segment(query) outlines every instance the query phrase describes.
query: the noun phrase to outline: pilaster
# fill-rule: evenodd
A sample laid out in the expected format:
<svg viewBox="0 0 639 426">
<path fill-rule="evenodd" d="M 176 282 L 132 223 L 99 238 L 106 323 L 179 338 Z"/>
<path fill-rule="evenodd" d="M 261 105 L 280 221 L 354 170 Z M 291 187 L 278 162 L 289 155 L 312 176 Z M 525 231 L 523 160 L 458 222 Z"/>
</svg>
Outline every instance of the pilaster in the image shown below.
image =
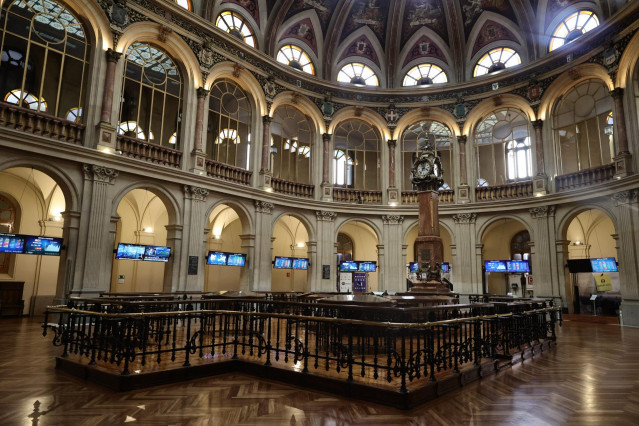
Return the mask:
<svg viewBox="0 0 639 426">
<path fill-rule="evenodd" d="M 269 202 L 259 200 L 255 200 L 255 209 L 256 213 L 255 220 L 256 249 L 254 254 L 255 260 L 255 266 L 253 269 L 253 288 L 250 290 L 259 291 L 271 291 L 272 248 L 272 236 L 273 232 L 272 225 L 272 212 L 274 205 Z"/>
<path fill-rule="evenodd" d="M 334 222 L 337 216 L 336 212 L 328 211 L 316 211 L 317 227 L 317 239 L 319 245 L 317 249 L 317 270 L 320 278 L 316 281 L 314 291 L 332 292 L 336 289 L 335 284 L 337 281 L 337 274 L 335 262 L 335 233 Z M 328 278 L 324 278 L 323 270 L 325 266 L 329 268 L 330 273 Z"/>
<path fill-rule="evenodd" d="M 74 273 L 78 243 L 80 220 L 81 213 L 77 211 L 65 211 L 61 213 L 63 220 L 62 231 L 62 235 L 64 247 L 60 255 L 56 289 L 56 295 L 54 301 L 55 304 L 65 304 L 70 292 L 73 288 L 74 277 Z"/>
<path fill-rule="evenodd" d="M 557 271 L 556 256 L 551 256 L 555 247 L 554 217 L 555 213 L 555 206 L 550 205 L 531 208 L 529 212 L 533 220 L 534 225 L 534 241 L 531 241 L 531 248 L 534 242 L 534 254 L 531 253 L 534 282 L 534 295 L 540 297 L 549 297 L 558 298 L 562 296 L 563 292 L 559 284 L 559 279 Z"/>
<path fill-rule="evenodd" d="M 639 239 L 639 188 L 613 194 L 612 200 L 615 204 L 617 216 L 618 253 L 620 285 L 622 300 L 621 308 L 624 325 L 639 326 L 639 283 L 636 279 L 639 275 L 639 252 L 636 244 Z"/>
<path fill-rule="evenodd" d="M 193 275 L 186 274 L 184 282 L 182 277 L 179 283 L 179 288 L 189 291 L 204 291 L 204 270 L 205 242 L 202 236 L 206 221 L 205 214 L 205 202 L 209 194 L 207 189 L 188 185 L 184 185 L 183 189 L 184 193 L 184 229 L 187 236 L 186 253 L 184 255 L 186 262 L 182 264 L 189 265 L 189 259 L 196 256 L 198 260 L 198 265 L 197 274 Z"/>
<path fill-rule="evenodd" d="M 384 256 L 384 262 L 382 265 L 380 257 L 380 274 L 383 273 L 384 279 L 380 276 L 380 291 L 386 290 L 393 291 L 405 291 L 406 287 L 405 283 L 406 276 L 405 257 L 402 256 L 402 251 L 398 250 L 389 250 L 388 254 Z M 402 225 L 405 219 L 404 216 L 398 215 L 382 215 L 383 231 L 382 239 L 385 247 L 399 247 L 403 246 Z"/>
<path fill-rule="evenodd" d="M 455 265 L 455 291 L 462 293 L 482 293 L 481 282 L 481 257 L 478 262 L 474 251 L 475 243 L 475 226 L 477 214 L 473 213 L 460 213 L 452 216 L 455 226 L 456 253 L 457 261 Z M 479 262 L 479 275 L 475 267 Z"/>
</svg>

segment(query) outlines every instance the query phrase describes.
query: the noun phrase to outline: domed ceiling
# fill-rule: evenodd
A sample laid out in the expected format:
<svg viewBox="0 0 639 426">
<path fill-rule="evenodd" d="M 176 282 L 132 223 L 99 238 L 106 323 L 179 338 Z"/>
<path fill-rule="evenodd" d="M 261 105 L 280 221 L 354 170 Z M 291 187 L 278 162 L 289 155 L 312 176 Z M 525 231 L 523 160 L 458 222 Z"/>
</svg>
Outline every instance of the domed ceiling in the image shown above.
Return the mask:
<svg viewBox="0 0 639 426">
<path fill-rule="evenodd" d="M 602 23 L 624 4 L 625 0 L 582 1 L 574 0 L 217 0 L 204 5 L 204 16 L 213 21 L 222 11 L 231 10 L 238 12 L 254 30 L 258 48 L 273 57 L 283 45 L 294 44 L 302 48 L 314 63 L 316 76 L 334 81 L 341 65 L 356 60 L 369 65 L 380 77 L 380 86 L 398 87 L 408 68 L 420 63 L 432 63 L 442 68 L 448 75 L 448 82 L 467 81 L 478 58 L 492 47 L 510 47 L 518 52 L 524 65 L 547 54 L 550 36 L 561 20 L 577 10 L 592 10 Z"/>
</svg>

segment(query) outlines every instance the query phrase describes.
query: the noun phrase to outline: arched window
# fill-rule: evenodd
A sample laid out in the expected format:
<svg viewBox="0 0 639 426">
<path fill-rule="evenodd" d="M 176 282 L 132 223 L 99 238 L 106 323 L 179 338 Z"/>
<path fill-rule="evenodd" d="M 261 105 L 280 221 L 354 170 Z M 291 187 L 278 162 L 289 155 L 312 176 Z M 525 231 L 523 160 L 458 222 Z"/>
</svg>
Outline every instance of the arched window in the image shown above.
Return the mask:
<svg viewBox="0 0 639 426">
<path fill-rule="evenodd" d="M 518 53 L 514 49 L 502 47 L 503 48 L 496 48 L 491 50 L 482 56 L 477 63 L 474 69 L 473 76 L 475 77 L 497 72 L 521 64 L 521 59 Z"/>
<path fill-rule="evenodd" d="M 161 49 L 147 43 L 136 42 L 131 45 L 127 51 L 126 57 L 119 125 L 118 132 L 123 135 L 144 140 L 175 149 L 179 149 L 179 139 L 173 135 L 178 135 L 181 118 L 182 98 L 182 79 L 176 63 Z"/>
<path fill-rule="evenodd" d="M 553 116 L 556 167 L 558 175 L 567 174 L 612 163 L 612 157 L 615 153 L 613 129 L 612 101 L 607 88 L 603 82 L 595 79 L 591 79 L 578 84 L 564 95 L 557 104 Z"/>
<path fill-rule="evenodd" d="M 529 120 L 522 111 L 512 108 L 504 108 L 491 113 L 476 126 L 474 138 L 477 152 L 477 167 L 478 179 L 477 186 L 500 185 L 521 180 L 528 180 L 532 175 L 532 169 L 531 146 L 529 130 Z"/>
<path fill-rule="evenodd" d="M 272 171 L 274 177 L 290 181 L 311 184 L 311 164 L 312 122 L 296 108 L 286 105 L 278 108 L 273 115 L 273 119 L 271 127 L 272 145 L 276 150 L 273 155 Z"/>
<path fill-rule="evenodd" d="M 16 232 L 15 226 L 16 214 L 16 209 L 12 202 L 7 198 L 0 195 L 0 233 L 12 233 Z M 4 253 L 0 252 L 0 274 L 5 274 L 9 273 L 9 267 L 13 258 L 13 255 L 9 253 Z"/>
<path fill-rule="evenodd" d="M 371 68 L 364 64 L 355 62 L 344 65 L 338 74 L 337 79 L 338 82 L 370 86 L 379 86 L 379 81 L 377 76 Z"/>
<path fill-rule="evenodd" d="M 436 154 L 440 159 L 442 164 L 444 183 L 440 189 L 449 189 L 454 184 L 453 173 L 453 156 L 452 149 L 453 135 L 449 128 L 445 125 L 439 122 L 426 120 L 414 124 L 408 127 L 404 132 L 402 142 L 402 163 L 403 188 L 414 190 L 410 177 L 411 168 L 418 155 L 418 151 L 423 142 L 429 141 L 434 147 Z"/>
<path fill-rule="evenodd" d="M 177 4 L 187 10 L 192 11 L 192 5 L 191 0 L 174 0 L 176 4 Z"/>
<path fill-rule="evenodd" d="M 300 48 L 294 45 L 286 45 L 280 49 L 277 55 L 277 61 L 281 63 L 289 66 L 297 70 L 305 72 L 314 75 L 315 73 L 314 66 L 308 55 Z"/>
<path fill-rule="evenodd" d="M 83 26 L 75 16 L 63 5 L 53 0 L 17 0 L 12 2 L 5 2 L 0 19 L 3 35 L 1 44 L 0 81 L 0 95 L 4 101 L 37 111 L 45 112 L 67 120 L 69 110 L 74 109 L 81 113 L 84 102 L 88 73 L 88 60 L 90 56 L 90 46 Z M 77 114 L 72 121 L 79 121 Z"/>
<path fill-rule="evenodd" d="M 251 28 L 241 15 L 233 11 L 228 10 L 220 13 L 216 21 L 216 26 L 226 32 L 236 37 L 252 47 L 255 47 L 255 37 Z"/>
<path fill-rule="evenodd" d="M 350 119 L 340 123 L 334 131 L 334 178 L 332 182 L 336 185 L 365 190 L 379 190 L 380 162 L 380 136 L 376 129 L 366 122 L 359 119 Z"/>
<path fill-rule="evenodd" d="M 337 240 L 337 264 L 343 261 L 349 261 L 353 260 L 353 255 L 354 247 L 353 240 L 347 235 L 343 233 L 338 233 Z"/>
<path fill-rule="evenodd" d="M 214 84 L 210 90 L 207 136 L 207 157 L 216 161 L 249 170 L 250 146 L 250 128 L 251 110 L 249 100 L 243 90 L 230 80 L 221 79 Z"/>
<path fill-rule="evenodd" d="M 585 10 L 581 10 L 570 15 L 559 24 L 554 31 L 549 44 L 549 51 L 552 51 L 575 40 L 584 34 L 599 26 L 599 21 L 597 17 L 593 12 Z"/>
<path fill-rule="evenodd" d="M 439 66 L 432 64 L 419 64 L 409 70 L 404 78 L 402 85 L 405 86 L 412 86 L 427 85 L 439 83 L 447 83 L 448 79 L 446 74 Z"/>
</svg>

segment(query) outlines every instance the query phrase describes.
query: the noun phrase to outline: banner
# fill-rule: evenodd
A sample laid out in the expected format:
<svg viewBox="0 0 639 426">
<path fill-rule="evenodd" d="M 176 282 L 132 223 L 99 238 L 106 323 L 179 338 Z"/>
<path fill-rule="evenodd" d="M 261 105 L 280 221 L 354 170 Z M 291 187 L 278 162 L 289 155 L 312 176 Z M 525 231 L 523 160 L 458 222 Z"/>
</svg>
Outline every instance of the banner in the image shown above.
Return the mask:
<svg viewBox="0 0 639 426">
<path fill-rule="evenodd" d="M 340 272 L 339 277 L 340 284 L 339 288 L 339 292 L 342 293 L 351 293 L 353 290 L 353 273 L 349 272 Z"/>
<path fill-rule="evenodd" d="M 353 292 L 364 293 L 367 291 L 367 282 L 366 275 L 368 275 L 364 272 L 355 272 L 357 273 L 353 273 Z"/>
<path fill-rule="evenodd" d="M 609 274 L 593 274 L 595 279 L 597 291 L 599 292 L 604 291 L 612 291 L 612 282 L 611 278 Z"/>
</svg>

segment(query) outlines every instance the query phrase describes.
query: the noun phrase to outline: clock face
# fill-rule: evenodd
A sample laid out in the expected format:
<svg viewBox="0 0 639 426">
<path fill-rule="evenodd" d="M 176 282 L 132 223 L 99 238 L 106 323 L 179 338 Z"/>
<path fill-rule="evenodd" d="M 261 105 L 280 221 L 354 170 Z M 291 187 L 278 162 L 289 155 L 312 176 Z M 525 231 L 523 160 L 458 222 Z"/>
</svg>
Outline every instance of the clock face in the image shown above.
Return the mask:
<svg viewBox="0 0 639 426">
<path fill-rule="evenodd" d="M 421 177 L 425 177 L 426 176 L 430 173 L 431 169 L 431 165 L 427 162 L 421 162 L 417 167 L 416 172 L 417 176 Z"/>
</svg>

